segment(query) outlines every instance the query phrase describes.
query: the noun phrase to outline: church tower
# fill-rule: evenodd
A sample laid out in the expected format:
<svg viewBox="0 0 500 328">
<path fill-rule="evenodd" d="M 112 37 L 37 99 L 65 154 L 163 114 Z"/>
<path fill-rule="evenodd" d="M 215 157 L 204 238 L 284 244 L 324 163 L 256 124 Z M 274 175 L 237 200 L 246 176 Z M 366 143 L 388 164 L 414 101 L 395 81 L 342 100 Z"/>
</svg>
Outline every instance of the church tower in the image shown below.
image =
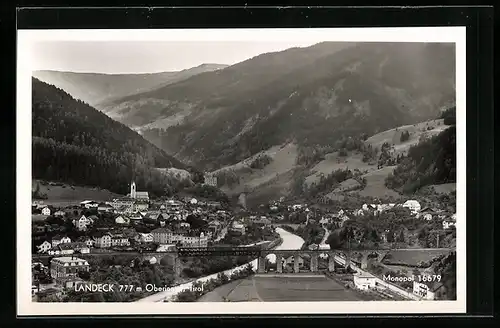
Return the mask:
<svg viewBox="0 0 500 328">
<path fill-rule="evenodd" d="M 131 186 L 130 193 L 130 197 L 134 199 L 136 198 L 136 185 L 134 181 L 132 181 Z"/>
</svg>

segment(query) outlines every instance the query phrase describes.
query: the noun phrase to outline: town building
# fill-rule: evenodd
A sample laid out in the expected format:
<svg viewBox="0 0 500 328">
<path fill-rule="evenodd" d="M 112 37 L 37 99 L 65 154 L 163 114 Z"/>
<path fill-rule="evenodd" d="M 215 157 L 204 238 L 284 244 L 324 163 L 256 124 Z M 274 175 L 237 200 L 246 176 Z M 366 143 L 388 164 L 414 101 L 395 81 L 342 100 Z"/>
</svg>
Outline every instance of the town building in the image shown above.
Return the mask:
<svg viewBox="0 0 500 328">
<path fill-rule="evenodd" d="M 101 212 L 112 212 L 114 209 L 112 205 L 104 203 L 100 203 L 97 208 L 98 211 Z"/>
<path fill-rule="evenodd" d="M 130 198 L 140 200 L 149 200 L 149 196 L 148 192 L 138 191 L 136 189 L 136 185 L 134 181 L 132 181 L 130 189 Z"/>
<path fill-rule="evenodd" d="M 239 234 L 243 235 L 246 233 L 246 229 L 244 225 L 241 223 L 236 221 L 235 220 L 231 226 L 230 226 L 229 230 L 233 232 L 239 233 Z"/>
<path fill-rule="evenodd" d="M 356 273 L 358 274 L 353 274 L 353 279 L 355 287 L 361 290 L 368 290 L 376 287 L 376 277 L 372 275 L 367 273 L 361 273 L 363 274 Z"/>
<path fill-rule="evenodd" d="M 84 243 L 88 248 L 92 248 L 94 245 L 94 241 L 89 237 L 82 236 L 77 239 L 77 242 Z"/>
<path fill-rule="evenodd" d="M 111 246 L 115 247 L 116 246 L 130 246 L 130 242 L 128 238 L 127 238 L 122 234 L 112 234 L 111 237 Z"/>
<path fill-rule="evenodd" d="M 49 207 L 44 207 L 41 212 L 42 212 L 42 215 L 49 216 L 50 216 L 51 212 L 51 211 Z"/>
<path fill-rule="evenodd" d="M 190 236 L 188 235 L 180 236 L 179 240 L 182 246 L 187 247 L 207 247 L 208 245 L 208 236 L 206 236 L 202 231 L 199 236 L 194 235 Z"/>
<path fill-rule="evenodd" d="M 80 203 L 81 207 L 83 207 L 87 209 L 98 208 L 99 204 L 98 202 L 91 200 L 85 200 Z"/>
<path fill-rule="evenodd" d="M 89 217 L 88 219 L 85 215 L 83 215 L 78 219 L 74 219 L 73 222 L 74 226 L 80 231 L 86 231 L 89 226 L 94 223 L 94 220 Z"/>
<path fill-rule="evenodd" d="M 107 248 L 111 247 L 111 235 L 112 234 L 104 232 L 106 233 L 101 233 L 94 237 L 94 243 L 95 247 L 100 248 Z"/>
<path fill-rule="evenodd" d="M 135 204 L 134 202 L 133 209 L 135 211 L 147 211 L 149 208 L 149 203 L 146 201 L 142 200 L 138 200 Z"/>
<path fill-rule="evenodd" d="M 171 230 L 167 228 L 157 228 L 150 233 L 153 235 L 153 242 L 160 244 L 175 244 L 179 243 L 185 247 L 207 247 L 208 243 L 208 237 L 202 231 L 199 235 L 195 234 L 188 234 L 182 231 L 175 233 Z"/>
<path fill-rule="evenodd" d="M 71 241 L 71 239 L 70 238 L 66 236 L 61 236 L 57 235 L 53 237 L 51 241 L 52 245 L 52 249 L 53 248 L 62 243 L 70 243 Z"/>
<path fill-rule="evenodd" d="M 40 253 L 45 253 L 51 249 L 52 248 L 52 244 L 50 242 L 46 241 L 43 242 L 43 243 L 37 246 L 39 254 Z"/>
<path fill-rule="evenodd" d="M 64 243 L 60 244 L 55 247 L 50 249 L 48 252 L 51 255 L 68 255 L 76 253 L 87 254 L 85 253 L 90 253 L 90 248 L 84 243 L 78 242 L 74 242 L 72 243 Z"/>
<path fill-rule="evenodd" d="M 419 202 L 415 200 L 408 200 L 404 203 L 403 203 L 402 207 L 407 208 L 411 211 L 412 214 L 416 214 L 421 210 L 421 206 Z"/>
<path fill-rule="evenodd" d="M 122 225 L 126 225 L 130 224 L 130 218 L 127 218 L 129 217 L 122 215 L 120 215 L 115 218 L 115 223 L 118 224 Z"/>
<path fill-rule="evenodd" d="M 217 176 L 216 176 L 213 174 L 205 174 L 204 177 L 204 184 L 207 185 L 215 187 L 217 187 Z"/>
<path fill-rule="evenodd" d="M 62 217 L 66 214 L 64 213 L 66 212 L 60 210 L 56 211 L 53 215 L 58 217 Z"/>
<path fill-rule="evenodd" d="M 449 229 L 454 226 L 456 226 L 456 221 L 450 218 L 451 219 L 447 219 L 443 220 L 442 225 L 443 225 L 443 229 Z"/>
<path fill-rule="evenodd" d="M 118 209 L 122 207 L 130 207 L 134 205 L 135 200 L 129 197 L 123 197 L 121 198 L 113 199 L 113 202 L 110 204 L 113 208 Z"/>
<path fill-rule="evenodd" d="M 139 233 L 139 237 L 138 238 L 139 242 L 144 243 L 152 243 L 154 241 L 153 234 L 151 233 Z"/>
<path fill-rule="evenodd" d="M 431 291 L 431 289 L 426 284 L 417 282 L 418 281 L 413 281 L 413 294 L 417 295 L 417 296 L 421 297 L 422 300 L 434 300 L 435 298 L 435 293 Z"/>
<path fill-rule="evenodd" d="M 62 243 L 64 244 L 60 244 L 55 247 L 51 248 L 48 252 L 49 255 L 69 255 L 74 253 L 74 251 L 70 245 L 70 243 Z"/>
<path fill-rule="evenodd" d="M 50 276 L 54 279 L 56 283 L 61 284 L 66 278 L 71 277 L 77 277 L 79 271 L 89 271 L 89 264 L 86 260 L 70 256 L 67 257 L 57 257 L 52 259 L 50 263 Z"/>
<path fill-rule="evenodd" d="M 152 231 L 151 230 L 152 237 L 153 235 L 153 240 L 155 243 L 164 244 L 168 244 L 172 243 L 173 235 L 173 234 L 171 230 L 166 228 L 158 228 Z"/>
</svg>

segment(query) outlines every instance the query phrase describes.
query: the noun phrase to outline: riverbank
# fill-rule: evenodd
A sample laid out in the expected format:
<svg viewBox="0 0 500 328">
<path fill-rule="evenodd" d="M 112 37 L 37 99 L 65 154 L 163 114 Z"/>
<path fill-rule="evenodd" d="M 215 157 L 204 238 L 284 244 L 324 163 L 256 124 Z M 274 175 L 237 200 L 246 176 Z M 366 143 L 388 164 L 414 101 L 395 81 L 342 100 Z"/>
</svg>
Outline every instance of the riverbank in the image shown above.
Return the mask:
<svg viewBox="0 0 500 328">
<path fill-rule="evenodd" d="M 161 302 L 165 300 L 173 300 L 177 294 L 184 290 L 192 288 L 193 284 L 198 283 L 204 283 L 212 279 L 216 279 L 220 273 L 230 276 L 234 273 L 243 270 L 250 264 L 253 270 L 257 271 L 257 259 L 250 262 L 234 268 L 226 270 L 222 272 L 216 273 L 196 279 L 192 281 L 172 287 L 165 291 L 157 293 L 141 299 L 135 302 Z M 280 235 L 282 242 L 274 248 L 277 250 L 292 249 L 300 249 L 305 241 L 302 238 L 280 228 L 276 228 L 276 232 Z M 276 258 L 274 254 L 268 255 L 269 260 L 275 262 Z"/>
</svg>

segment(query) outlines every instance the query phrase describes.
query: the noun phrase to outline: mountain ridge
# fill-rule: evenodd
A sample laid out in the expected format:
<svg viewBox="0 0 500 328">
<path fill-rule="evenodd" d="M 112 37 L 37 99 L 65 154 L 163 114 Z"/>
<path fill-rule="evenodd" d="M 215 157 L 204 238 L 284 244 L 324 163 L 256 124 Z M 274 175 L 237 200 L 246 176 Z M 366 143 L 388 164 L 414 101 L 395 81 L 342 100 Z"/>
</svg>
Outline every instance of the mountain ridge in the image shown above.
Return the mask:
<svg viewBox="0 0 500 328">
<path fill-rule="evenodd" d="M 190 170 L 194 180 L 199 179 L 201 174 L 193 168 L 185 165 L 152 144 L 126 126 L 113 120 L 101 112 L 80 100 L 76 100 L 63 90 L 32 77 L 32 94 L 33 164 L 33 178 L 51 181 L 58 181 L 81 185 L 96 186 L 121 194 L 126 194 L 130 181 L 135 180 L 138 186 L 156 195 L 171 192 L 177 187 L 179 182 L 159 172 L 155 167 L 166 168 L 173 167 Z"/>
<path fill-rule="evenodd" d="M 88 72 L 78 72 L 51 70 L 41 70 L 33 71 L 33 77 L 45 82 L 59 87 L 63 89 L 75 98 L 86 102 L 93 106 L 100 107 L 100 103 L 105 103 L 124 96 L 146 91 L 163 86 L 169 83 L 173 83 L 205 71 L 209 71 L 223 68 L 228 66 L 221 64 L 207 64 L 209 63 L 178 71 L 169 71 L 149 73 L 119 73 L 115 74 Z"/>
<path fill-rule="evenodd" d="M 404 124 L 411 124 L 433 118 L 442 108 L 455 103 L 454 75 L 454 46 L 450 44 L 390 43 L 364 43 L 339 46 L 334 44 L 330 53 L 318 55 L 313 59 L 300 65 L 284 60 L 283 69 L 277 73 L 270 72 L 273 61 L 260 64 L 265 69 L 259 70 L 251 65 L 253 59 L 232 66 L 218 72 L 205 73 L 142 95 L 141 104 L 135 108 L 133 102 L 127 102 L 122 109 L 125 116 L 117 119 L 127 124 L 146 128 L 141 132 L 150 140 L 184 161 L 203 166 L 208 165 L 210 170 L 242 160 L 264 149 L 287 142 L 294 141 L 303 144 L 332 144 L 344 134 L 354 135 L 362 133 L 372 134 Z M 295 51 L 311 51 L 315 46 Z M 327 47 L 329 43 L 323 43 L 321 47 Z M 242 65 L 249 70 L 241 70 Z M 140 94 L 132 96 L 140 98 Z"/>
</svg>

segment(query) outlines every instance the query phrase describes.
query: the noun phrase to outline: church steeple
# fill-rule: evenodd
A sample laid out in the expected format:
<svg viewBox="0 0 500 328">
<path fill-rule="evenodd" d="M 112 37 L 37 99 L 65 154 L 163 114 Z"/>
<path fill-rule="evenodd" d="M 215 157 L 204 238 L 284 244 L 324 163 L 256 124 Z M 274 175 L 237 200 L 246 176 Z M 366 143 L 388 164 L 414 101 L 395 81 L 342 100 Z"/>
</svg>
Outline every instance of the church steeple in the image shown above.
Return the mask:
<svg viewBox="0 0 500 328">
<path fill-rule="evenodd" d="M 130 197 L 135 199 L 136 197 L 136 186 L 135 181 L 132 181 L 131 186 L 130 193 Z"/>
</svg>

